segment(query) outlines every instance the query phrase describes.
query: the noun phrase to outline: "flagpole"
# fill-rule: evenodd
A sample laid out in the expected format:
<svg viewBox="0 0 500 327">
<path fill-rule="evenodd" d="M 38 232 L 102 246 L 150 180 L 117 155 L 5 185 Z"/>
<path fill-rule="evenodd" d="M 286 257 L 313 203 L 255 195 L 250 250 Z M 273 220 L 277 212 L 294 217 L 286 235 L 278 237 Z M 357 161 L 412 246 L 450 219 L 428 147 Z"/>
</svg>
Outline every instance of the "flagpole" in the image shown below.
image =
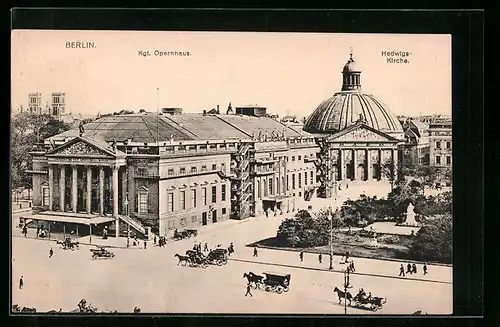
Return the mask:
<svg viewBox="0 0 500 327">
<path fill-rule="evenodd" d="M 156 137 L 157 141 L 157 148 L 159 152 L 159 149 L 159 116 L 159 87 L 157 87 L 157 101 L 156 105 L 157 113 L 157 133 Z"/>
</svg>

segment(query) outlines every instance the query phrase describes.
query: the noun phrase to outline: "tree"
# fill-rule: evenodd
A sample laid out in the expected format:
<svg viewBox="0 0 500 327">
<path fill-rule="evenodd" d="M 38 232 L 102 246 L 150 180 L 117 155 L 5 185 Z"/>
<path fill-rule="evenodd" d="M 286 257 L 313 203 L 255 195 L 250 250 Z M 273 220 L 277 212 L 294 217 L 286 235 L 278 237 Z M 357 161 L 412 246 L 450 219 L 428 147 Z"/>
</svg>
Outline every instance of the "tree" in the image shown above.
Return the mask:
<svg viewBox="0 0 500 327">
<path fill-rule="evenodd" d="M 26 174 L 24 170 L 32 168 L 31 156 L 29 153 L 37 143 L 41 143 L 44 139 L 63 132 L 69 129 L 70 125 L 64 123 L 56 119 L 50 115 L 41 115 L 24 112 L 14 117 L 11 122 L 11 149 L 12 171 L 12 188 L 22 187 L 31 188 L 32 184 L 31 176 Z"/>
<path fill-rule="evenodd" d="M 393 205 L 389 200 L 379 199 L 375 196 L 373 197 L 369 197 L 363 194 L 356 200 L 349 200 L 345 201 L 342 207 L 342 214 L 345 224 L 352 226 L 364 226 L 382 218 L 388 217 L 393 215 Z"/>
<path fill-rule="evenodd" d="M 280 225 L 277 232 L 277 239 L 280 243 L 295 247 L 303 247 L 318 246 L 327 244 L 329 239 L 329 227 L 325 228 L 326 223 L 331 224 L 325 220 L 327 216 L 323 214 L 313 217 L 307 210 L 299 210 L 299 211 L 294 218 L 284 220 Z"/>
<path fill-rule="evenodd" d="M 452 263 L 452 215 L 450 214 L 438 216 L 431 220 L 427 219 L 421 229 L 417 232 L 416 237 L 410 248 L 409 252 L 412 257 L 418 260 L 427 261 L 437 261 L 447 263 Z"/>
</svg>

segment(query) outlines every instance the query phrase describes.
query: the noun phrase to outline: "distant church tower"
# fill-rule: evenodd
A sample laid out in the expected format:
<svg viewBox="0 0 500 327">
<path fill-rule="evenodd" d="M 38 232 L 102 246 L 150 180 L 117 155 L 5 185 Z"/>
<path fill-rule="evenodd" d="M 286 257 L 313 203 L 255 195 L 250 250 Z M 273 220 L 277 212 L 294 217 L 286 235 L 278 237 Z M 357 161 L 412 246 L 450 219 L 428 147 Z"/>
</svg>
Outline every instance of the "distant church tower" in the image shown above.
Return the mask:
<svg viewBox="0 0 500 327">
<path fill-rule="evenodd" d="M 35 93 L 29 93 L 28 112 L 32 114 L 42 114 L 41 99 L 41 93 L 37 92 Z"/>
<path fill-rule="evenodd" d="M 65 102 L 65 93 L 59 93 L 52 93 L 51 100 L 50 114 L 55 117 L 59 119 L 60 119 L 62 118 L 60 117 L 65 115 L 65 107 L 66 109 Z"/>
</svg>

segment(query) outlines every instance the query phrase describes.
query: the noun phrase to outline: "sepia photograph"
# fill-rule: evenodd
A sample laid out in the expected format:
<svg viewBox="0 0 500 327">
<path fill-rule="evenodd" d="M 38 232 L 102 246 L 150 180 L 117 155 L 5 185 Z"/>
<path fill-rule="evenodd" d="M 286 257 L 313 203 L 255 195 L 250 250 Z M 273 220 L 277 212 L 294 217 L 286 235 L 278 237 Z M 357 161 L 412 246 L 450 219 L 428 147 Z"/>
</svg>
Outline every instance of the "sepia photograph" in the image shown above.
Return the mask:
<svg viewBox="0 0 500 327">
<path fill-rule="evenodd" d="M 11 313 L 94 314 L 252 314 L 379 315 L 451 315 L 453 311 L 453 244 L 452 39 L 450 34 L 394 34 L 161 31 L 11 30 Z"/>
</svg>

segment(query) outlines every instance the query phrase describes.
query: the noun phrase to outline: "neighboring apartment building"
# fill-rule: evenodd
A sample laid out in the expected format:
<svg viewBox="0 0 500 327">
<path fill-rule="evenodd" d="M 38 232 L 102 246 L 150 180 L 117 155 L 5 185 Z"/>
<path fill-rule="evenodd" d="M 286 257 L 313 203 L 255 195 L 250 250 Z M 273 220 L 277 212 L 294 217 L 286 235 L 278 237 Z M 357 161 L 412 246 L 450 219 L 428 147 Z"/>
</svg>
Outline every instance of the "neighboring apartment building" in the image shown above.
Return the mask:
<svg viewBox="0 0 500 327">
<path fill-rule="evenodd" d="M 438 183 L 440 184 L 451 185 L 451 179 L 449 178 L 450 174 L 444 174 L 445 170 L 451 171 L 452 167 L 452 123 L 451 119 L 437 119 L 429 124 L 430 164 L 431 165 L 439 168 L 442 173 L 438 177 Z"/>
</svg>

